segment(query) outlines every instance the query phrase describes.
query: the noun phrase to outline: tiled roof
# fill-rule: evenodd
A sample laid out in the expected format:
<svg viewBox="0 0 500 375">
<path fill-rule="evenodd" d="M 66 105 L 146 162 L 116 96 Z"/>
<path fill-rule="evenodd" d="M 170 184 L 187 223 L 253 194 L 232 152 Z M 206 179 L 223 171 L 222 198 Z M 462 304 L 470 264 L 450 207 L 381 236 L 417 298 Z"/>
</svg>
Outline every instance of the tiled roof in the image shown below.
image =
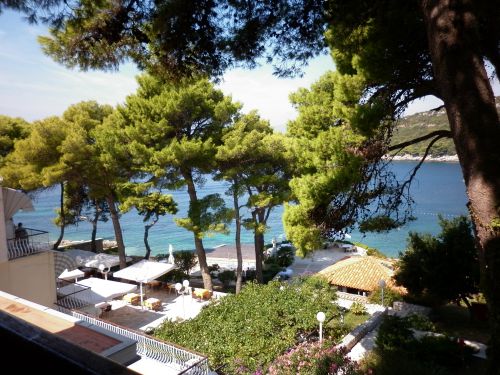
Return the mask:
<svg viewBox="0 0 500 375">
<path fill-rule="evenodd" d="M 342 260 L 320 271 L 319 274 L 325 277 L 330 284 L 367 291 L 372 291 L 378 288 L 379 280 L 384 280 L 388 286 L 393 285 L 392 274 L 393 276 L 392 264 L 388 261 L 370 256 L 354 256 Z"/>
</svg>

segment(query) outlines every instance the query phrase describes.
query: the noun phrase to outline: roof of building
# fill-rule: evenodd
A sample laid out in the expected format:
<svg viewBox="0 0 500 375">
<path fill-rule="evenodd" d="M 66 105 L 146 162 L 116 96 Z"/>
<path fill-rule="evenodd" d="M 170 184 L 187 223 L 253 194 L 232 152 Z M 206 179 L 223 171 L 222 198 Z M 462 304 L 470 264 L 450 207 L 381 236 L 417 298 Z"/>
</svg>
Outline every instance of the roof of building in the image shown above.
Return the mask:
<svg viewBox="0 0 500 375">
<path fill-rule="evenodd" d="M 392 277 L 393 273 L 391 261 L 385 260 L 370 256 L 353 256 L 342 260 L 320 271 L 319 274 L 325 277 L 330 284 L 366 291 L 372 291 L 378 288 L 380 280 L 384 280 L 387 285 L 393 285 Z"/>
</svg>

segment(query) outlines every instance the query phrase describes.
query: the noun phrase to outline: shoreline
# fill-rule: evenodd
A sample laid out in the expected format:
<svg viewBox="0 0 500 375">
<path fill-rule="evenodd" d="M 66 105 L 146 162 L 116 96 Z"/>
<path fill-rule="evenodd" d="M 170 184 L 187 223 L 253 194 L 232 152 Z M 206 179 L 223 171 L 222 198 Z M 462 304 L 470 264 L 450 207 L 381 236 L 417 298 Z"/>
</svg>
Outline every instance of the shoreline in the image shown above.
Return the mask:
<svg viewBox="0 0 500 375">
<path fill-rule="evenodd" d="M 454 155 L 450 155 L 440 156 L 436 157 L 428 155 L 425 160 L 424 162 L 440 162 L 453 163 L 457 163 L 459 162 L 458 157 L 456 154 Z M 396 155 L 392 157 L 390 155 L 386 155 L 382 158 L 387 159 L 391 159 L 394 161 L 420 161 L 422 157 L 423 156 L 418 156 L 407 154 L 403 154 L 405 155 Z"/>
</svg>

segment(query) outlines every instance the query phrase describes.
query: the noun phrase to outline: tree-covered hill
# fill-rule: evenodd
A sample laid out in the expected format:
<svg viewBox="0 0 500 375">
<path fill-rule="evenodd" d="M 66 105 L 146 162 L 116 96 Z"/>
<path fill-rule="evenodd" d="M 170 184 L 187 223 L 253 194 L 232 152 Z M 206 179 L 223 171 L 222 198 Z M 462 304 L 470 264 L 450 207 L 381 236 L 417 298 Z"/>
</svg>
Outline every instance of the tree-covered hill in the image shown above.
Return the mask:
<svg viewBox="0 0 500 375">
<path fill-rule="evenodd" d="M 394 145 L 422 136 L 436 130 L 449 129 L 448 121 L 445 110 L 446 109 L 442 108 L 435 111 L 433 110 L 419 113 L 400 119 L 394 132 L 392 143 Z M 452 139 L 441 139 L 435 143 L 429 154 L 434 157 L 447 156 L 456 154 L 455 148 Z M 427 146 L 428 142 L 423 142 L 406 147 L 397 155 L 403 155 L 422 156 Z M 497 111 L 500 113 L 500 95 L 496 100 Z"/>
</svg>

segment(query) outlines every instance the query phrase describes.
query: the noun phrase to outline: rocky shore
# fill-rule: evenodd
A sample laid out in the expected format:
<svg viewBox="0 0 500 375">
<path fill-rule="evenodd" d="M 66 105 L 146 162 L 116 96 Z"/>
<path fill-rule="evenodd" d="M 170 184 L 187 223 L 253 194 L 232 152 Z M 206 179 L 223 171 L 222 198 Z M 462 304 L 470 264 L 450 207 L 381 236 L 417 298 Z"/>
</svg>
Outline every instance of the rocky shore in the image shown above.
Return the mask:
<svg viewBox="0 0 500 375">
<path fill-rule="evenodd" d="M 458 156 L 456 155 L 448 155 L 436 157 L 430 155 L 426 157 L 425 162 L 458 162 Z M 420 161 L 422 157 L 417 155 L 403 154 L 405 155 L 397 155 L 393 157 L 392 156 L 392 160 L 397 161 Z M 390 158 L 390 156 L 386 156 L 386 158 Z"/>
</svg>

